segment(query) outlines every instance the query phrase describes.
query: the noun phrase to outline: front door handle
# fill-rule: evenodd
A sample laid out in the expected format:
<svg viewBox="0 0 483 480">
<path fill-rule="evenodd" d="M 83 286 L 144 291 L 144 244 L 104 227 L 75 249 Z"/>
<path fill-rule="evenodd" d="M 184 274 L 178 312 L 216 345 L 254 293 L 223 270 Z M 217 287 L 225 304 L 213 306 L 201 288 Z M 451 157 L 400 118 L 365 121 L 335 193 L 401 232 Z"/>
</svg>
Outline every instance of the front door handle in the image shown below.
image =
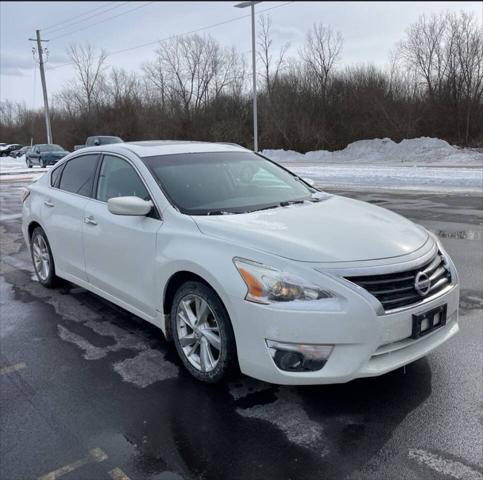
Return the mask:
<svg viewBox="0 0 483 480">
<path fill-rule="evenodd" d="M 48 207 L 54 207 L 54 205 L 51 201 L 47 200 L 45 202 L 44 200 L 44 205 Z"/>
<path fill-rule="evenodd" d="M 97 225 L 97 223 L 94 218 L 93 216 L 88 216 L 84 218 L 84 222 L 87 224 L 93 225 Z"/>
</svg>

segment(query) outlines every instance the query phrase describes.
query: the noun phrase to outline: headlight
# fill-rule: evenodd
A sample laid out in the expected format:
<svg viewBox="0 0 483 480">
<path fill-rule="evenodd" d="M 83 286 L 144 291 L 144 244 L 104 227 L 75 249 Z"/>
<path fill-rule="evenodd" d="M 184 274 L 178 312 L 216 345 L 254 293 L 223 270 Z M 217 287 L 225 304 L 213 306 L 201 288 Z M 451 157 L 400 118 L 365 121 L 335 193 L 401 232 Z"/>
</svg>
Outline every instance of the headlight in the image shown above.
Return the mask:
<svg viewBox="0 0 483 480">
<path fill-rule="evenodd" d="M 442 242 L 436 234 L 428 230 L 426 230 L 436 243 L 440 252 L 442 256 L 445 267 L 450 271 L 451 275 L 452 283 L 459 284 L 459 276 L 456 268 L 451 258 L 443 246 Z"/>
<path fill-rule="evenodd" d="M 248 288 L 247 294 L 245 298 L 250 301 L 263 304 L 270 304 L 276 302 L 307 301 L 313 301 L 335 297 L 334 294 L 315 285 L 309 283 L 297 276 L 253 261 L 238 258 L 234 258 L 234 263 L 240 275 Z"/>
</svg>

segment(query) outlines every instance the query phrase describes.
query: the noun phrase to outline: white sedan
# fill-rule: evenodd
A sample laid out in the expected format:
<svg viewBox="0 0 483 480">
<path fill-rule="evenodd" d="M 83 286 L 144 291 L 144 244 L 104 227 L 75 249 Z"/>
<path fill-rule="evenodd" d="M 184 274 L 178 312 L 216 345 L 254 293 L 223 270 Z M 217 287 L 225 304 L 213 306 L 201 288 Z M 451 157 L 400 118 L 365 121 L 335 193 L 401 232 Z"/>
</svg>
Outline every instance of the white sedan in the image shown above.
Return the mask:
<svg viewBox="0 0 483 480">
<path fill-rule="evenodd" d="M 156 141 L 106 145 L 84 149 L 70 154 L 28 188 L 23 200 L 23 234 L 30 248 L 37 278 L 45 287 L 53 287 L 60 277 L 81 286 L 158 326 L 168 339 L 173 339 L 182 362 L 192 375 L 203 381 L 216 382 L 239 370 L 258 379 L 280 384 L 318 384 L 347 382 L 355 378 L 379 375 L 399 368 L 425 355 L 458 333 L 459 284 L 456 269 L 438 240 L 425 229 L 392 212 L 370 204 L 321 192 L 289 171 L 255 153 L 235 145 L 213 143 Z"/>
</svg>

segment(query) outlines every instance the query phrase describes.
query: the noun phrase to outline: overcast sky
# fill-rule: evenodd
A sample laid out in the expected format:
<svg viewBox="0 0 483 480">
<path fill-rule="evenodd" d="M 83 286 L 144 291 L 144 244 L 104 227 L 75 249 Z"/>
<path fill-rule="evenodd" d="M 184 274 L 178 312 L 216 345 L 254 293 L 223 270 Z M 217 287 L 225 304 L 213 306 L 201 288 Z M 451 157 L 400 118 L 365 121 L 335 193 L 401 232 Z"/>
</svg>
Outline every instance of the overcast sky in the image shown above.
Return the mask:
<svg viewBox="0 0 483 480">
<path fill-rule="evenodd" d="M 48 40 L 49 57 L 47 73 L 49 96 L 55 94 L 74 74 L 71 66 L 53 68 L 68 62 L 65 49 L 69 44 L 87 42 L 111 52 L 152 42 L 173 35 L 185 33 L 232 19 L 236 20 L 201 31 L 210 34 L 225 46 L 235 46 L 248 57 L 250 50 L 250 19 L 242 17 L 249 13 L 249 9 L 234 9 L 235 2 L 23 2 L 0 2 L 0 99 L 24 102 L 28 106 L 41 106 L 42 100 L 39 73 L 34 74 L 34 65 L 29 37 L 34 37 L 36 28 L 43 30 L 42 35 Z M 483 2 L 279 2 L 261 2 L 256 8 L 258 13 L 267 10 L 271 18 L 274 44 L 277 48 L 286 42 L 291 43 L 290 54 L 296 56 L 306 33 L 314 22 L 322 22 L 341 32 L 344 38 L 342 65 L 372 63 L 382 66 L 386 64 L 389 52 L 404 35 L 405 29 L 421 15 L 448 11 L 457 12 L 461 10 L 474 12 L 482 23 Z M 108 64 L 138 71 L 142 63 L 151 59 L 157 45 L 153 44 L 109 56 Z"/>
</svg>

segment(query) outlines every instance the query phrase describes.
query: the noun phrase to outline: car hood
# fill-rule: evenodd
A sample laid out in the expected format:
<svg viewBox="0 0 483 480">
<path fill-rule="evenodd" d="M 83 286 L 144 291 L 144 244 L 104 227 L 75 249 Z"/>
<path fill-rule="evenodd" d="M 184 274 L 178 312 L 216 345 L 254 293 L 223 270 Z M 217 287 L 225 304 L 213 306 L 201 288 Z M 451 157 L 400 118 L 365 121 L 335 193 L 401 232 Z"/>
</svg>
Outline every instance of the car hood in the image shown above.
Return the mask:
<svg viewBox="0 0 483 480">
<path fill-rule="evenodd" d="M 325 200 L 315 203 L 307 203 L 243 214 L 208 216 L 197 216 L 193 217 L 202 233 L 228 241 L 297 261 L 318 262 L 341 262 L 373 260 L 400 256 L 411 253 L 420 248 L 428 240 L 428 234 L 425 230 L 399 215 L 388 210 L 363 202 L 339 196 L 330 196 Z"/>
</svg>

